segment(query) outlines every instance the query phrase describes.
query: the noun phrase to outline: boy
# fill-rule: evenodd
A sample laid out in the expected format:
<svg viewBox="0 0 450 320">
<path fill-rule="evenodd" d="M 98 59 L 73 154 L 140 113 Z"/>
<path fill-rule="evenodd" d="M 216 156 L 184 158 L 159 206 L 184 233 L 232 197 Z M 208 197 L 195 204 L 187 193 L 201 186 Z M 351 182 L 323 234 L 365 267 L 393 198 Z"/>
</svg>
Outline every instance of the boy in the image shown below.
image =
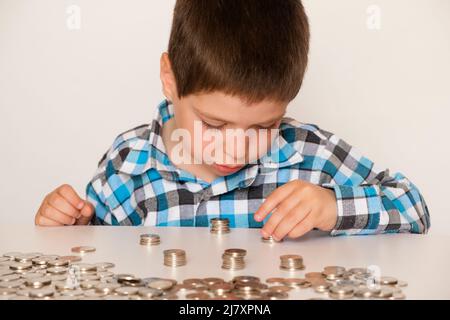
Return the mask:
<svg viewBox="0 0 450 320">
<path fill-rule="evenodd" d="M 86 188 L 87 200 L 82 200 L 72 187 L 63 185 L 46 196 L 35 218 L 35 224 L 52 226 L 82 224 L 174 226 L 208 226 L 211 217 L 229 218 L 231 227 L 261 228 L 262 236 L 280 240 L 286 237 L 298 238 L 314 228 L 329 231 L 331 235 L 394 232 L 426 233 L 430 226 L 428 207 L 418 189 L 400 173 L 390 176 L 388 170 L 381 170 L 344 141 L 317 126 L 303 123 L 284 117 L 288 104 L 299 92 L 307 65 L 310 35 L 307 17 L 300 0 L 242 0 L 236 1 L 178 0 L 175 7 L 168 52 L 161 56 L 161 78 L 165 100 L 158 106 L 152 123 L 135 128 L 120 135 L 100 161 L 96 173 Z"/>
</svg>

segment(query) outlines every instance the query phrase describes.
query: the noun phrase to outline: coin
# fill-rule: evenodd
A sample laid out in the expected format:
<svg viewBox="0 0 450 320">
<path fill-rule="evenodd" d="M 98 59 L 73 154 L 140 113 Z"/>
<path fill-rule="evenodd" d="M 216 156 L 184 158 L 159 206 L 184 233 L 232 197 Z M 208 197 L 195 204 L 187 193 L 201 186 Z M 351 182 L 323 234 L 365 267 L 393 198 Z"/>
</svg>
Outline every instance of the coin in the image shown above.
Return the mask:
<svg viewBox="0 0 450 320">
<path fill-rule="evenodd" d="M 324 280 L 320 280 L 312 283 L 312 286 L 314 290 L 318 293 L 323 293 L 328 292 L 328 291 L 331 286 L 331 284 Z"/>
<path fill-rule="evenodd" d="M 270 290 L 268 291 L 279 292 L 288 292 L 293 289 L 292 288 L 292 287 L 284 285 L 279 285 L 277 286 L 272 286 L 268 288 Z"/>
<path fill-rule="evenodd" d="M 69 263 L 73 263 L 82 261 L 82 258 L 79 256 L 67 255 L 69 256 L 62 256 L 57 259 L 61 260 L 65 260 L 69 262 Z"/>
<path fill-rule="evenodd" d="M 118 288 L 121 287 L 120 284 L 105 283 L 101 283 L 95 287 L 95 290 L 98 292 L 106 294 L 109 294 Z"/>
<path fill-rule="evenodd" d="M 148 234 L 144 234 L 140 235 L 140 243 L 141 245 L 150 246 L 159 245 L 160 243 L 160 236 L 156 234 L 146 233 Z"/>
<path fill-rule="evenodd" d="M 84 273 L 95 272 L 97 271 L 97 267 L 95 265 L 86 263 L 75 263 L 71 265 L 71 269 L 72 268 L 75 270 L 80 270 L 80 272 Z"/>
<path fill-rule="evenodd" d="M 85 280 L 87 281 L 83 281 L 80 283 L 80 287 L 84 289 L 93 289 L 101 283 L 100 281 L 96 280 Z"/>
<path fill-rule="evenodd" d="M 126 286 L 138 286 L 142 285 L 142 279 L 141 279 L 130 274 L 118 274 L 120 275 L 116 275 L 117 281 L 117 282 Z"/>
<path fill-rule="evenodd" d="M 409 285 L 408 284 L 406 281 L 399 280 L 397 283 L 397 286 L 401 287 L 405 287 Z"/>
<path fill-rule="evenodd" d="M 295 288 L 306 288 L 311 286 L 311 282 L 307 281 L 306 279 L 298 278 L 288 278 L 284 280 L 283 284 L 290 287 Z"/>
<path fill-rule="evenodd" d="M 215 234 L 223 234 L 230 233 L 229 220 L 228 218 L 214 218 L 210 219 L 210 221 L 211 224 L 210 233 Z"/>
<path fill-rule="evenodd" d="M 163 293 L 163 291 L 161 290 L 149 288 L 140 288 L 138 291 L 138 295 L 145 298 L 154 298 L 162 295 Z"/>
<path fill-rule="evenodd" d="M 391 298 L 394 294 L 394 293 L 393 289 L 389 288 L 381 288 L 381 289 L 378 295 L 376 295 L 376 297 L 381 298 Z"/>
<path fill-rule="evenodd" d="M 29 295 L 32 298 L 41 298 L 53 296 L 55 293 L 55 291 L 51 288 L 42 288 L 38 289 L 34 289 L 30 290 Z"/>
<path fill-rule="evenodd" d="M 303 259 L 301 255 L 287 254 L 289 255 L 284 255 L 280 256 L 281 263 L 280 265 L 280 269 L 290 271 L 301 270 L 305 269 L 305 267 L 303 263 Z"/>
<path fill-rule="evenodd" d="M 79 253 L 81 254 L 95 252 L 96 250 L 96 248 L 95 247 L 87 246 L 77 246 L 72 248 L 71 251 L 75 253 Z"/>
<path fill-rule="evenodd" d="M 18 280 L 22 278 L 20 275 L 16 274 L 13 273 L 13 274 L 6 275 L 2 276 L 0 276 L 0 282 L 6 281 L 5 282 L 11 281 L 15 281 Z"/>
<path fill-rule="evenodd" d="M 172 267 L 177 267 L 186 265 L 187 262 L 186 257 L 186 253 L 184 250 L 178 249 L 168 249 L 170 250 L 165 250 L 163 251 L 164 257 L 164 265 Z"/>
<path fill-rule="evenodd" d="M 265 243 L 273 244 L 274 243 L 281 242 L 284 240 L 282 239 L 278 241 L 274 239 L 272 235 L 271 235 L 267 237 L 261 237 L 261 241 Z"/>
<path fill-rule="evenodd" d="M 220 278 L 208 277 L 210 278 L 204 278 L 203 281 L 206 285 L 211 286 L 215 284 L 220 284 L 225 282 L 224 279 Z"/>
<path fill-rule="evenodd" d="M 28 287 L 38 288 L 42 288 L 43 287 L 51 284 L 52 280 L 48 277 L 41 277 L 37 278 L 29 279 L 25 281 L 25 285 Z"/>
<path fill-rule="evenodd" d="M 58 259 L 54 260 L 48 261 L 47 265 L 50 267 L 59 267 L 68 266 L 69 264 L 69 260 L 63 260 Z"/>
<path fill-rule="evenodd" d="M 329 289 L 329 296 L 334 299 L 349 299 L 353 297 L 354 293 L 354 288 L 350 286 L 331 286 Z"/>
<path fill-rule="evenodd" d="M 406 295 L 404 293 L 400 292 L 395 292 L 392 296 L 387 299 L 394 300 L 402 300 L 406 298 Z"/>
<path fill-rule="evenodd" d="M 210 297 L 211 296 L 206 293 L 190 293 L 186 295 L 186 299 L 193 300 L 206 300 L 210 298 Z"/>
<path fill-rule="evenodd" d="M 395 285 L 399 282 L 398 281 L 397 279 L 393 277 L 382 276 L 378 279 L 374 279 L 377 280 L 375 281 L 383 285 Z"/>
<path fill-rule="evenodd" d="M 14 260 L 17 262 L 25 263 L 28 262 L 32 262 L 32 260 L 41 256 L 40 254 L 30 253 L 26 253 L 28 254 L 23 254 L 15 256 Z"/>
<path fill-rule="evenodd" d="M 288 293 L 284 292 L 270 291 L 262 294 L 262 299 L 272 300 L 276 300 L 287 299 L 288 297 Z"/>
<path fill-rule="evenodd" d="M 110 269 L 115 267 L 115 265 L 114 263 L 106 262 L 102 262 L 100 263 L 96 263 L 92 264 L 98 269 L 96 270 L 103 270 Z"/>
<path fill-rule="evenodd" d="M 356 289 L 354 293 L 355 297 L 364 298 L 368 298 L 377 297 L 380 293 L 381 290 L 376 288 L 361 287 L 357 289 Z"/>
<path fill-rule="evenodd" d="M 67 272 L 68 270 L 68 268 L 64 267 L 50 267 L 52 268 L 48 268 L 47 271 L 49 273 L 55 275 L 63 274 Z"/>
<path fill-rule="evenodd" d="M 149 282 L 147 286 L 150 288 L 154 289 L 163 290 L 168 290 L 173 287 L 173 282 L 166 280 L 154 280 L 156 281 Z"/>
<path fill-rule="evenodd" d="M 123 286 L 123 287 L 116 288 L 114 292 L 120 295 L 130 295 L 137 294 L 139 290 L 138 288 L 134 287 L 127 286 Z"/>
<path fill-rule="evenodd" d="M 277 277 L 274 277 L 266 279 L 266 282 L 272 284 L 274 283 L 279 284 L 283 284 L 285 280 L 285 278 Z"/>
<path fill-rule="evenodd" d="M 212 292 L 216 295 L 223 295 L 232 291 L 234 287 L 232 284 L 226 283 L 218 283 L 210 286 L 209 289 Z"/>
</svg>

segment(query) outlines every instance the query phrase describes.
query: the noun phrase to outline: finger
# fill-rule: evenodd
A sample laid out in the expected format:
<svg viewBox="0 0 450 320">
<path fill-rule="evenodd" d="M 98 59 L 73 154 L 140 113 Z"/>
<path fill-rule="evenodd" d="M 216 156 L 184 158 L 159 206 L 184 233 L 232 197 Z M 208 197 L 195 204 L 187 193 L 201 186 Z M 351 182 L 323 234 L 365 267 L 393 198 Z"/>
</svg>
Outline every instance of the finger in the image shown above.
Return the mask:
<svg viewBox="0 0 450 320">
<path fill-rule="evenodd" d="M 71 225 L 75 223 L 76 219 L 73 217 L 67 215 L 55 208 L 50 205 L 48 205 L 43 208 L 41 212 L 41 216 L 45 217 L 66 225 Z"/>
<path fill-rule="evenodd" d="M 272 212 L 272 214 L 261 230 L 263 236 L 266 237 L 273 235 L 273 231 L 275 230 L 277 226 L 284 217 L 286 215 L 294 208 L 298 205 L 300 201 L 298 194 L 293 192 L 290 196 L 282 201 Z"/>
<path fill-rule="evenodd" d="M 95 212 L 95 208 L 94 207 L 90 202 L 86 201 L 85 202 L 85 206 L 82 208 L 81 213 L 81 217 L 76 221 L 76 225 L 85 225 L 89 224 L 90 221 Z"/>
<path fill-rule="evenodd" d="M 307 207 L 301 204 L 295 207 L 287 214 L 283 218 L 276 227 L 272 235 L 276 241 L 280 241 L 292 230 L 310 214 L 311 210 Z"/>
<path fill-rule="evenodd" d="M 41 226 L 63 226 L 63 224 L 46 217 L 42 216 L 43 215 L 38 215 L 36 218 L 36 225 Z"/>
<path fill-rule="evenodd" d="M 88 201 L 85 201 L 85 203 L 83 207 L 80 212 L 82 217 L 86 217 L 90 218 L 95 213 L 95 209 L 93 205 Z"/>
<path fill-rule="evenodd" d="M 70 185 L 65 184 L 63 185 L 57 189 L 58 193 L 64 198 L 75 208 L 79 210 L 81 210 L 84 205 L 84 201 L 80 198 L 76 192 Z"/>
<path fill-rule="evenodd" d="M 49 197 L 47 201 L 47 205 L 49 205 L 57 209 L 61 212 L 67 215 L 75 218 L 79 216 L 80 214 L 79 210 L 78 210 L 71 205 L 65 198 L 58 193 L 52 193 Z"/>
<path fill-rule="evenodd" d="M 44 206 L 47 205 L 47 202 L 49 195 L 50 194 L 46 195 L 38 209 L 38 210 L 35 216 L 35 225 L 36 225 L 40 224 L 38 222 L 38 218 L 41 214 L 41 212 Z"/>
<path fill-rule="evenodd" d="M 294 189 L 294 185 L 289 183 L 288 183 L 274 190 L 266 199 L 263 203 L 254 214 L 254 218 L 256 221 L 260 221 L 264 220 L 269 213 L 273 211 L 276 206 L 284 199 L 289 196 Z"/>
<path fill-rule="evenodd" d="M 83 216 L 77 220 L 75 224 L 78 225 L 85 225 L 89 224 L 89 223 L 91 219 L 91 217 L 87 217 Z"/>
<path fill-rule="evenodd" d="M 291 238 L 298 238 L 304 235 L 308 232 L 312 230 L 314 227 L 314 218 L 312 214 L 308 214 L 308 216 L 300 222 L 288 233 L 288 237 Z"/>
</svg>

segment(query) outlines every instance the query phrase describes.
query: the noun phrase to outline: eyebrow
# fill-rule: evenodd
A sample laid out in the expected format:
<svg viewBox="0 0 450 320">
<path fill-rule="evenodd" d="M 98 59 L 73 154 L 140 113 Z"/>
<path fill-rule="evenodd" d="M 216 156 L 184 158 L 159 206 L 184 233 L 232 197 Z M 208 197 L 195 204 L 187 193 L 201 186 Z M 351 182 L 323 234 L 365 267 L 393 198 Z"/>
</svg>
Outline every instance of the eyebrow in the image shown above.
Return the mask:
<svg viewBox="0 0 450 320">
<path fill-rule="evenodd" d="M 229 122 L 225 120 L 217 118 L 214 116 L 204 113 L 199 110 L 194 106 L 193 108 L 197 114 L 207 118 L 214 121 L 223 122 Z M 263 124 L 271 124 L 277 122 L 277 121 L 285 116 L 287 112 L 287 110 L 285 110 L 282 115 L 268 120 L 264 122 L 259 123 L 260 125 Z"/>
</svg>

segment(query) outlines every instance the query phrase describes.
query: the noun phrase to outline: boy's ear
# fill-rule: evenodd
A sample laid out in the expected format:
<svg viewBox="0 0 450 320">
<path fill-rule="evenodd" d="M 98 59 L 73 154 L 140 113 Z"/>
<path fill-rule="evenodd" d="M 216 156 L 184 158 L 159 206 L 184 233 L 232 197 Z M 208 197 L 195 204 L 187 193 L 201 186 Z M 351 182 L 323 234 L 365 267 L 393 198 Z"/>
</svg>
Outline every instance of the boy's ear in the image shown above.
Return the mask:
<svg viewBox="0 0 450 320">
<path fill-rule="evenodd" d="M 160 63 L 160 78 L 161 80 L 163 93 L 169 101 L 173 102 L 175 97 L 177 97 L 177 93 L 176 82 L 172 69 L 171 64 L 168 53 L 164 52 L 161 56 Z"/>
</svg>

